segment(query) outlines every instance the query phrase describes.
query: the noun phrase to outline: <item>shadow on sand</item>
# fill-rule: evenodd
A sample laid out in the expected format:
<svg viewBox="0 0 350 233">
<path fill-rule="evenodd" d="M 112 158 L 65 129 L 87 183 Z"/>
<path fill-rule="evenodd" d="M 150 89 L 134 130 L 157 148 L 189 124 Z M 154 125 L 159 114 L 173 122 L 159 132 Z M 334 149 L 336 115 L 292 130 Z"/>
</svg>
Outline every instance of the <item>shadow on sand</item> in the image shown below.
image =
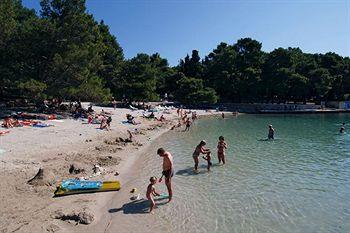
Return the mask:
<svg viewBox="0 0 350 233">
<path fill-rule="evenodd" d="M 141 199 L 141 200 L 132 201 L 123 205 L 121 208 L 113 208 L 108 210 L 109 213 L 116 213 L 122 211 L 123 211 L 124 214 L 144 214 L 149 213 L 150 203 L 149 201 L 145 199 Z M 167 204 L 167 202 L 160 202 L 158 201 L 168 200 L 168 197 L 163 197 L 159 198 L 156 198 L 155 200 L 157 207 Z"/>
</svg>

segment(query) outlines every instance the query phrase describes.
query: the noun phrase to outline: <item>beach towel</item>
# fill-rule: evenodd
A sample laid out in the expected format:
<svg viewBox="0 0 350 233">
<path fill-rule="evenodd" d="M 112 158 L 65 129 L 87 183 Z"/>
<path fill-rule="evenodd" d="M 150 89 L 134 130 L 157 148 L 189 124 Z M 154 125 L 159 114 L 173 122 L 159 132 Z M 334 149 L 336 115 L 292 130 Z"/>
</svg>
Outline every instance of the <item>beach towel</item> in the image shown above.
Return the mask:
<svg viewBox="0 0 350 233">
<path fill-rule="evenodd" d="M 35 127 L 41 128 L 53 126 L 54 125 L 51 125 L 43 123 L 37 123 L 32 126 Z"/>
<path fill-rule="evenodd" d="M 56 122 L 63 123 L 65 121 L 63 120 L 53 119 L 48 121 L 52 122 Z"/>
</svg>

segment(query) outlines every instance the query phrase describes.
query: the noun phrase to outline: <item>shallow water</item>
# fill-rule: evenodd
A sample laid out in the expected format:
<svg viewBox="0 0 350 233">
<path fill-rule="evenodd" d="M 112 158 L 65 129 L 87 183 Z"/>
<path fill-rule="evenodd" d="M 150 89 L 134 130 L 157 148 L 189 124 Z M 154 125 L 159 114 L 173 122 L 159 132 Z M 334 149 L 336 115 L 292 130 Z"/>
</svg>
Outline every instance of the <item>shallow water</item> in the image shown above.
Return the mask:
<svg viewBox="0 0 350 233">
<path fill-rule="evenodd" d="M 350 115 L 343 114 L 333 115 L 245 115 L 223 119 L 218 117 L 200 120 L 194 124 L 189 133 L 177 132 L 169 132 L 154 142 L 150 150 L 145 155 L 145 165 L 140 178 L 144 179 L 142 185 L 147 186 L 148 178 L 153 175 L 160 176 L 161 168 L 161 160 L 156 154 L 157 147 L 162 146 L 171 152 L 174 156 L 175 175 L 173 179 L 174 191 L 174 203 L 160 206 L 156 211 L 160 220 L 157 224 L 164 224 L 170 232 L 350 232 L 350 134 L 339 135 L 338 131 L 342 122 L 346 122 L 350 131 Z M 201 159 L 200 174 L 194 174 L 192 154 L 194 148 L 201 139 L 206 139 L 208 148 L 214 150 L 213 159 L 214 166 L 211 173 L 206 172 L 205 161 Z M 217 139 L 220 135 L 224 135 L 229 147 L 226 153 L 227 165 L 217 167 L 216 149 Z M 276 141 L 258 141 L 267 137 L 267 124 L 272 124 L 276 131 Z M 164 184 L 156 185 L 161 191 L 165 191 Z"/>
</svg>

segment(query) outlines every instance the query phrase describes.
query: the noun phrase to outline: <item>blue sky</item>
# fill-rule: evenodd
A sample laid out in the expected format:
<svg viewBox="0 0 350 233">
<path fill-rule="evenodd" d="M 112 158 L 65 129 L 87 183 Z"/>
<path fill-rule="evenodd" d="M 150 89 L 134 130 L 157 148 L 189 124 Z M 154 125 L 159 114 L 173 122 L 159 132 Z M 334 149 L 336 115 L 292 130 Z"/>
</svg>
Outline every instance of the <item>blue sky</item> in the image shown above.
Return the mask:
<svg viewBox="0 0 350 233">
<path fill-rule="evenodd" d="M 98 21 L 103 19 L 122 47 L 126 58 L 130 58 L 141 52 L 150 54 L 157 52 L 163 57 L 167 58 L 171 65 L 177 65 L 179 60 L 194 49 L 198 49 L 202 58 L 215 48 L 221 42 L 232 44 L 242 37 L 251 37 L 262 42 L 264 52 L 280 47 L 299 47 L 305 52 L 316 53 L 335 52 L 343 56 L 350 56 L 350 0 L 244 0 L 240 1 L 206 0 L 87 0 L 87 6 L 88 12 L 93 14 Z M 40 10 L 39 0 L 23 0 L 23 6 Z"/>
</svg>

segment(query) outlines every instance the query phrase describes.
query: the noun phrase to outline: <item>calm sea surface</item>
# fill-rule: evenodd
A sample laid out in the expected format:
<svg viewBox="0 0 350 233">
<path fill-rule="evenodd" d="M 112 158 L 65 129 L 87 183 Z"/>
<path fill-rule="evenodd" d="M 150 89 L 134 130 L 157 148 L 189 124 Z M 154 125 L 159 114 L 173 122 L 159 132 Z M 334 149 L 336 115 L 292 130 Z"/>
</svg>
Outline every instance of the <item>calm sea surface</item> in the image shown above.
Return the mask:
<svg viewBox="0 0 350 233">
<path fill-rule="evenodd" d="M 223 119 L 218 117 L 203 119 L 195 123 L 189 133 L 175 131 L 168 133 L 153 143 L 152 148 L 145 155 L 145 165 L 140 178 L 140 186 L 146 188 L 150 176 L 154 175 L 159 177 L 161 172 L 161 160 L 156 154 L 157 147 L 162 146 L 173 154 L 175 166 L 174 187 L 174 203 L 159 206 L 156 213 L 160 220 L 157 224 L 162 224 L 171 232 L 315 232 L 350 232 L 350 114 L 327 115 L 245 115 Z M 207 140 L 207 147 L 212 149 L 214 166 L 211 173 L 206 172 L 205 161 L 201 159 L 200 174 L 194 174 L 192 154 L 195 147 L 201 139 Z M 224 136 L 229 146 L 226 154 L 227 164 L 223 166 L 217 166 L 216 147 L 219 135 Z M 275 129 L 277 141 L 258 141 L 267 137 L 267 124 L 272 124 Z M 342 122 L 346 122 L 348 134 L 339 135 L 338 131 Z M 155 186 L 164 192 L 164 183 Z"/>
</svg>

